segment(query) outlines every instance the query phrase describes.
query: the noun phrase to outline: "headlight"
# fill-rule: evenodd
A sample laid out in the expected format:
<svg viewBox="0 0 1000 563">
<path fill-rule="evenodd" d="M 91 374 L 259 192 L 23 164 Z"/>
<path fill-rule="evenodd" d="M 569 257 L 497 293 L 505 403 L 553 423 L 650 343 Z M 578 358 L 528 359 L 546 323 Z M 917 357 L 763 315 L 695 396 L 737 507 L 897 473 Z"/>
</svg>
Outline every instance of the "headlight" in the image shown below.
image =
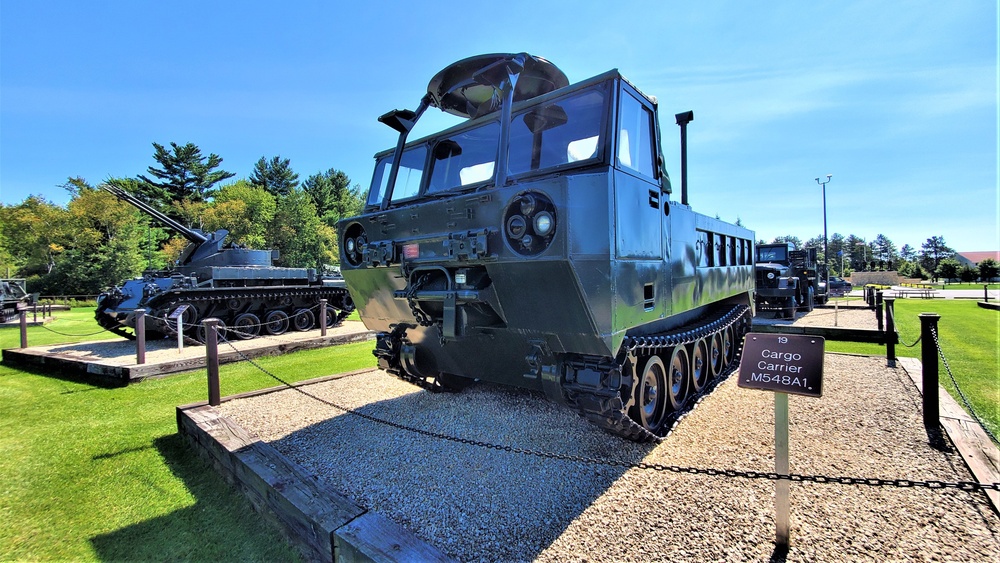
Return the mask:
<svg viewBox="0 0 1000 563">
<path fill-rule="evenodd" d="M 548 212 L 544 211 L 537 214 L 534 219 L 534 229 L 536 234 L 542 237 L 548 236 L 553 227 L 553 220 L 552 215 Z"/>
<path fill-rule="evenodd" d="M 545 251 L 550 245 L 555 237 L 557 229 L 557 214 L 556 209 L 550 198 L 541 192 L 523 192 L 514 197 L 506 207 L 503 218 L 503 230 L 507 244 L 516 253 L 527 256 L 535 256 Z"/>
<path fill-rule="evenodd" d="M 527 223 L 524 217 L 520 215 L 514 215 L 509 218 L 506 225 L 507 231 L 509 235 L 512 239 L 520 239 L 525 233 L 527 229 Z"/>
</svg>

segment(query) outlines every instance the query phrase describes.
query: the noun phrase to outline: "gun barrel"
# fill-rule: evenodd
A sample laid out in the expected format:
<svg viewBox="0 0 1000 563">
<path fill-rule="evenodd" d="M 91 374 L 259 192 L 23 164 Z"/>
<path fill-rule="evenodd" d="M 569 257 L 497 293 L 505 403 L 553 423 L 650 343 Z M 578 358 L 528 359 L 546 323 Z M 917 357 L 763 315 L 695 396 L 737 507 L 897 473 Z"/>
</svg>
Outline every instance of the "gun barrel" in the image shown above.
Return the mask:
<svg viewBox="0 0 1000 563">
<path fill-rule="evenodd" d="M 200 244 L 208 240 L 207 236 L 191 229 L 185 226 L 154 208 L 145 202 L 137 198 L 119 187 L 103 184 L 102 188 L 114 195 L 119 199 L 127 202 L 159 222 L 163 225 L 174 230 L 193 243 Z"/>
</svg>

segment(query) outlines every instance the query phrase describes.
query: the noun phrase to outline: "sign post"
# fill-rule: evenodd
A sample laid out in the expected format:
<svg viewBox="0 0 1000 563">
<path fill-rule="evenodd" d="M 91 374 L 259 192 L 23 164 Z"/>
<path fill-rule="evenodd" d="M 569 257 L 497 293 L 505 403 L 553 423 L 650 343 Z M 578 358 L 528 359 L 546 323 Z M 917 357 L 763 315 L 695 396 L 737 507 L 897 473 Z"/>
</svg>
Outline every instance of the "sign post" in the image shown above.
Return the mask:
<svg viewBox="0 0 1000 563">
<path fill-rule="evenodd" d="M 183 315 L 190 306 L 187 304 L 183 304 L 179 306 L 170 314 L 168 318 L 176 322 L 177 335 L 178 353 L 181 353 L 183 349 Z"/>
<path fill-rule="evenodd" d="M 790 393 L 820 398 L 822 394 L 822 377 L 825 340 L 821 337 L 782 334 L 748 333 L 746 337 L 743 350 L 738 382 L 739 387 L 773 391 L 775 410 L 775 474 L 789 476 L 789 418 L 788 397 Z M 775 506 L 776 544 L 787 549 L 790 543 L 790 509 L 789 496 L 790 482 L 788 478 L 778 478 L 775 484 Z"/>
</svg>

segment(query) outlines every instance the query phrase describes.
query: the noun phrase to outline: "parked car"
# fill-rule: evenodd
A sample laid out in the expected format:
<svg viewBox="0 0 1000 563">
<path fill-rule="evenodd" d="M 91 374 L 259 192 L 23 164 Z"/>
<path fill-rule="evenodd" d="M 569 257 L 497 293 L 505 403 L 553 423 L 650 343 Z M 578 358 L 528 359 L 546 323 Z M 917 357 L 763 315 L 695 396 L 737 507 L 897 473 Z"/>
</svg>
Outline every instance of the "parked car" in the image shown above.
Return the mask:
<svg viewBox="0 0 1000 563">
<path fill-rule="evenodd" d="M 829 296 L 843 296 L 851 292 L 853 288 L 852 284 L 840 277 L 830 277 L 828 286 Z"/>
</svg>

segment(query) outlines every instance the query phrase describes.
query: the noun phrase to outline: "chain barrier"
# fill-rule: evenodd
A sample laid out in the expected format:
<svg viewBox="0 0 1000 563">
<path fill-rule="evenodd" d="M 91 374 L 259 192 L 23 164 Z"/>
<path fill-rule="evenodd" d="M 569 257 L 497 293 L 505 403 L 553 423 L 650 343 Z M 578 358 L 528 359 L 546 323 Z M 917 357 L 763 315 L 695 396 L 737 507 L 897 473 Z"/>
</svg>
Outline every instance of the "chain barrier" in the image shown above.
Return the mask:
<svg viewBox="0 0 1000 563">
<path fill-rule="evenodd" d="M 52 329 L 43 325 L 36 325 L 48 331 L 62 336 L 73 337 L 83 337 L 94 336 L 105 332 L 109 332 L 109 330 L 104 328 L 101 330 L 93 333 L 81 334 L 71 334 L 58 331 Z"/>
<path fill-rule="evenodd" d="M 899 326 L 896 322 L 894 308 L 887 308 L 888 313 L 891 318 L 892 323 L 896 330 L 899 336 Z M 902 336 L 900 334 L 900 340 L 899 344 L 903 346 L 908 348 L 912 348 L 922 341 L 922 335 L 917 338 L 913 344 L 907 344 L 902 340 Z"/>
<path fill-rule="evenodd" d="M 983 429 L 990 438 L 995 444 L 1000 445 L 997 437 L 992 432 L 975 410 L 962 390 L 953 374 L 949 364 L 940 345 L 936 326 L 930 328 L 934 343 L 936 348 L 946 370 L 954 386 L 965 406 L 967 411 Z"/>
<path fill-rule="evenodd" d="M 702 475 L 775 481 L 784 479 L 793 482 L 827 483 L 876 487 L 888 486 L 906 488 L 952 489 L 966 491 L 995 490 L 1000 491 L 1000 483 L 980 483 L 968 481 L 955 481 L 867 478 L 863 477 L 790 474 L 744 470 L 690 467 L 589 457 L 570 454 L 563 454 L 469 439 L 406 425 L 367 414 L 322 398 L 288 382 L 263 367 L 235 347 L 228 339 L 220 334 L 220 339 L 227 344 L 245 361 L 286 387 L 314 400 L 347 414 L 353 415 L 368 421 L 430 438 L 496 451 L 500 451 L 546 459 L 564 461 L 623 469 L 648 470 L 681 474 Z"/>
</svg>

